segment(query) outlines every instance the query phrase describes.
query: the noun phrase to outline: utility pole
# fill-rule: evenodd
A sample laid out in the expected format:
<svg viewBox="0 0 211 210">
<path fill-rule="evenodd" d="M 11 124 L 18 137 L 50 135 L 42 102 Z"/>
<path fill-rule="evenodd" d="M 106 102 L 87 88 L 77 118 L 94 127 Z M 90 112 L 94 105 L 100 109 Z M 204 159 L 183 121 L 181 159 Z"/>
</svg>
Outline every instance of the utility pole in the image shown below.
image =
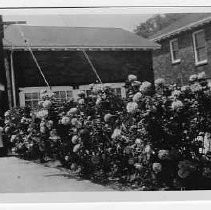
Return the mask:
<svg viewBox="0 0 211 210">
<path fill-rule="evenodd" d="M 2 17 L 0 14 L 0 116 L 1 114 L 1 109 L 4 114 L 5 109 L 12 108 L 15 104 L 16 106 L 15 90 L 16 92 L 15 87 L 14 72 L 11 72 L 11 67 L 12 69 L 14 68 L 10 66 L 9 58 L 8 54 L 4 52 L 3 43 L 4 33 L 4 29 L 5 25 L 7 28 L 9 25 L 18 24 L 26 24 L 26 21 L 11 21 L 3 22 Z M 1 83 L 4 90 L 1 94 Z"/>
</svg>

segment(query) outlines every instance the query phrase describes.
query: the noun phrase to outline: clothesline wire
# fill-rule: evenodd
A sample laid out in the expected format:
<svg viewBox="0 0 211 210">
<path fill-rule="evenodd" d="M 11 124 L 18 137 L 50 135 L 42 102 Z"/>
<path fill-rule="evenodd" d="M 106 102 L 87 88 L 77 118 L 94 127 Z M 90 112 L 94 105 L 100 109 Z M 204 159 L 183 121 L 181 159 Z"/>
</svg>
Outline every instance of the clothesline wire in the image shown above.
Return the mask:
<svg viewBox="0 0 211 210">
<path fill-rule="evenodd" d="M 44 81 L 49 88 L 50 88 L 50 86 L 40 66 L 32 50 L 29 42 L 26 38 L 24 34 L 19 25 L 17 25 L 18 30 L 21 36 L 24 41 L 24 42 L 26 45 L 26 46 L 31 54 L 34 61 L 40 73 L 44 80 Z M 84 55 L 92 69 L 97 78 L 101 84 L 103 84 L 101 79 L 96 69 L 93 64 L 88 55 L 84 49 L 82 49 L 82 51 Z M 12 42 L 10 42 L 10 41 L 6 39 L 4 40 L 11 43 L 11 47 L 13 51 L 13 46 Z M 67 25 L 66 22 L 65 24 Z M 63 19 L 62 20 L 63 22 Z"/>
<path fill-rule="evenodd" d="M 82 51 L 84 55 L 91 67 L 96 76 L 101 84 L 103 84 L 101 79 L 98 73 L 97 72 L 97 71 L 89 57 L 85 50 L 82 50 Z"/>
<path fill-rule="evenodd" d="M 26 46 L 31 54 L 32 57 L 42 77 L 47 86 L 47 87 L 51 89 L 51 88 L 41 68 L 32 50 L 29 42 L 26 38 L 22 30 L 21 29 L 21 28 L 18 24 L 17 26 L 18 30 L 22 38 L 23 39 Z"/>
<path fill-rule="evenodd" d="M 82 51 L 89 64 L 91 67 L 91 68 L 96 76 L 100 83 L 103 84 L 101 79 L 95 67 L 94 66 L 94 65 L 90 59 L 87 53 L 84 49 L 80 50 Z M 69 27 L 69 26 L 65 20 L 64 21 L 63 16 L 59 15 L 59 16 L 64 24 L 68 27 Z"/>
</svg>

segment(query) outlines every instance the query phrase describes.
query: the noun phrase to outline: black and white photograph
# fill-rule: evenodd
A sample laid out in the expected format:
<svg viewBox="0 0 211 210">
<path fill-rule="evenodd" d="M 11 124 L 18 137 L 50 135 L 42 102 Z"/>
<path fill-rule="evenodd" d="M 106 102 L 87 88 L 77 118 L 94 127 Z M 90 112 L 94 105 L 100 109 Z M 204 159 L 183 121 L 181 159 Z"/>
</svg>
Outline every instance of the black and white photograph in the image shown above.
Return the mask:
<svg viewBox="0 0 211 210">
<path fill-rule="evenodd" d="M 69 12 L 37 13 L 31 13 L 21 9 L 16 13 L 6 13 L 5 9 L 0 16 L 0 179 L 0 193 L 94 192 L 124 192 L 167 191 L 171 192 L 211 190 L 211 10 L 196 12 L 190 8 L 173 11 L 167 8 L 160 10 L 147 9 L 128 14 L 111 12 L 112 8 L 104 8 L 106 12 L 101 12 L 95 8 L 69 8 Z"/>
</svg>

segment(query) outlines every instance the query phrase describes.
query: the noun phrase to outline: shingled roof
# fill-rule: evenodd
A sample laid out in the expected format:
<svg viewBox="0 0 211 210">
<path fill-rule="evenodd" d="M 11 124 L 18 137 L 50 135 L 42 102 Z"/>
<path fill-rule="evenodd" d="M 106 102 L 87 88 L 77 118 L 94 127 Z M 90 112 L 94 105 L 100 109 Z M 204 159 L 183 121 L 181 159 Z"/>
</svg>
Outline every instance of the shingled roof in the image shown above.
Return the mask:
<svg viewBox="0 0 211 210">
<path fill-rule="evenodd" d="M 162 30 L 157 32 L 157 33 L 150 37 L 150 40 L 155 41 L 159 41 L 179 33 L 183 31 L 189 30 L 195 27 L 197 27 L 206 23 L 207 23 L 211 22 L 211 13 L 188 13 L 190 14 L 186 14 L 185 16 L 174 22 L 170 25 Z"/>
<path fill-rule="evenodd" d="M 123 48 L 128 49 L 132 48 L 137 49 L 154 49 L 160 46 L 154 42 L 141 37 L 133 33 L 120 28 L 111 28 L 89 27 L 64 27 L 44 26 L 10 25 L 5 31 L 4 48 L 11 48 L 12 44 L 14 49 L 22 49 L 26 47 L 26 45 L 21 35 L 20 31 L 22 31 L 24 35 L 29 41 L 32 48 L 45 49 L 53 48 L 57 49 L 66 48 L 75 49 L 88 48 L 95 49 L 101 48 L 108 49 L 112 48 L 116 49 L 117 48 L 121 49 Z"/>
</svg>

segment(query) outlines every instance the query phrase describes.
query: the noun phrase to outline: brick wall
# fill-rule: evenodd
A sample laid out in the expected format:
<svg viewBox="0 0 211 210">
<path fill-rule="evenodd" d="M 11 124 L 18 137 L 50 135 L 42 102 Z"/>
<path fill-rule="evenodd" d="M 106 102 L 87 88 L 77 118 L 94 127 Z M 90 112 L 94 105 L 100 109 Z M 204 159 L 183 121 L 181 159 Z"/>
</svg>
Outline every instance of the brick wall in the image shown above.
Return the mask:
<svg viewBox="0 0 211 210">
<path fill-rule="evenodd" d="M 137 75 L 139 80 L 144 80 L 153 81 L 152 60 L 152 56 L 151 51 L 98 51 L 94 52 L 89 51 L 88 54 L 101 78 L 103 82 L 124 82 L 129 74 L 133 73 Z M 36 51 L 35 55 L 47 79 L 52 86 L 80 85 L 92 83 L 96 81 L 96 77 L 82 52 L 72 51 Z M 14 53 L 14 68 L 16 76 L 16 83 L 17 87 L 23 87 L 46 86 L 28 51 L 18 51 Z"/>
<path fill-rule="evenodd" d="M 173 83 L 173 82 L 186 84 L 190 75 L 198 72 L 205 71 L 210 78 L 211 76 L 211 24 L 208 25 L 204 26 L 193 30 L 180 33 L 178 36 L 171 37 L 171 39 L 167 39 L 161 42 L 162 48 L 153 52 L 153 66 L 155 77 L 156 78 L 160 77 L 165 78 L 168 83 Z M 193 47 L 192 33 L 200 29 L 204 29 L 207 46 L 208 64 L 197 66 L 195 64 L 194 52 Z M 176 64 L 172 64 L 171 59 L 170 52 L 170 48 L 169 41 L 174 38 L 178 38 L 179 51 L 179 55 L 181 59 L 181 62 Z"/>
</svg>

